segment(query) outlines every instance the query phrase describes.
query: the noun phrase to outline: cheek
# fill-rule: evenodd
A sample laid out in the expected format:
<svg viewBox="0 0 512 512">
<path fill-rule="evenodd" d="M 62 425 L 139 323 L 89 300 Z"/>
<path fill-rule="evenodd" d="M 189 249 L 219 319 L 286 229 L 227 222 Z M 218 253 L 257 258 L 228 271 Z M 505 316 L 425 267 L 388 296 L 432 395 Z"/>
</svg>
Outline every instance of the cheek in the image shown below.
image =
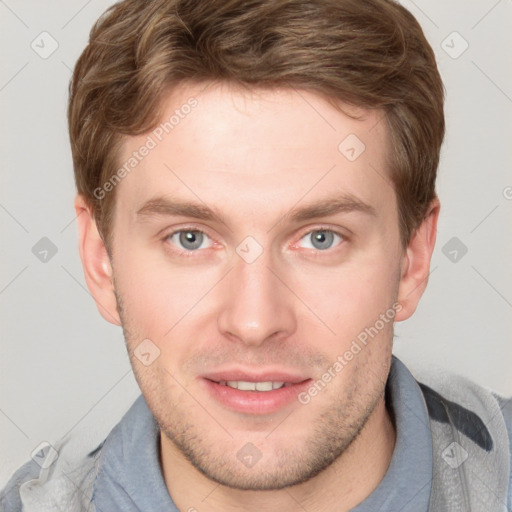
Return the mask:
<svg viewBox="0 0 512 512">
<path fill-rule="evenodd" d="M 202 267 L 199 271 L 194 265 L 180 265 L 167 258 L 164 251 L 150 250 L 131 246 L 125 248 L 124 256 L 115 266 L 115 274 L 117 293 L 122 298 L 124 314 L 123 321 L 129 326 L 131 331 L 139 333 L 139 337 L 153 339 L 158 345 L 173 336 L 169 332 L 176 326 L 194 315 L 195 308 L 205 295 L 218 280 L 218 269 Z"/>
<path fill-rule="evenodd" d="M 378 319 L 380 314 L 386 312 L 395 301 L 398 289 L 399 264 L 395 257 L 386 254 L 368 251 L 364 254 L 360 254 L 341 264 L 337 267 L 325 268 L 310 266 L 294 270 L 294 288 L 307 305 L 327 322 L 331 318 L 332 328 L 337 334 L 343 333 L 343 337 L 354 335 L 367 325 L 372 324 Z"/>
</svg>

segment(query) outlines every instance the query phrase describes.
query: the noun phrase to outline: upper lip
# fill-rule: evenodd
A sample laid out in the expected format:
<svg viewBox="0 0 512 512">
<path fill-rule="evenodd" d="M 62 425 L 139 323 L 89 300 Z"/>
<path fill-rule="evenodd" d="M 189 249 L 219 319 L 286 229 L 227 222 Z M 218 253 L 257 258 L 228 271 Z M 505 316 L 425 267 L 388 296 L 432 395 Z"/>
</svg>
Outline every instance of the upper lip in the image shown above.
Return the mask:
<svg viewBox="0 0 512 512">
<path fill-rule="evenodd" d="M 283 371 L 252 371 L 237 369 L 213 371 L 206 374 L 202 375 L 203 378 L 217 382 L 226 381 L 264 382 L 280 382 L 296 384 L 309 379 L 308 377 L 294 373 Z"/>
</svg>

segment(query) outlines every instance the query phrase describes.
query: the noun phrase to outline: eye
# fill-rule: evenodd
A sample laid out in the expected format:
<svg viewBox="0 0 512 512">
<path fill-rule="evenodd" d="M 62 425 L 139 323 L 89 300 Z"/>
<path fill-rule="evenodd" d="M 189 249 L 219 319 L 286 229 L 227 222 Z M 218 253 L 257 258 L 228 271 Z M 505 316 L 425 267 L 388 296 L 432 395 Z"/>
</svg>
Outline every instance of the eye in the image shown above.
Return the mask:
<svg viewBox="0 0 512 512">
<path fill-rule="evenodd" d="M 164 238 L 180 248 L 185 249 L 186 252 L 195 251 L 201 248 L 207 248 L 211 246 L 211 241 L 206 233 L 198 230 L 188 229 L 184 229 L 173 232 Z M 201 247 L 206 240 L 208 245 Z"/>
<path fill-rule="evenodd" d="M 337 238 L 340 242 L 345 238 L 342 235 L 336 232 L 329 229 L 319 229 L 317 230 L 311 231 L 301 238 L 301 240 L 305 240 L 311 244 L 305 247 L 323 251 L 331 248 Z"/>
</svg>

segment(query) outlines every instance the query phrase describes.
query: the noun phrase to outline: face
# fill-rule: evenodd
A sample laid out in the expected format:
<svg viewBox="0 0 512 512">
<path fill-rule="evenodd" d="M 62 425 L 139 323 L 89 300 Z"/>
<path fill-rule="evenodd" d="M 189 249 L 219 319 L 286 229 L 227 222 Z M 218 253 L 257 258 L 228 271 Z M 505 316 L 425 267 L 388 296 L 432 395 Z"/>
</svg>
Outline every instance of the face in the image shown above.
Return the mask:
<svg viewBox="0 0 512 512">
<path fill-rule="evenodd" d="M 112 265 L 117 304 L 135 376 L 170 448 L 213 481 L 238 489 L 277 489 L 308 480 L 330 465 L 352 443 L 381 401 L 391 359 L 393 321 L 401 276 L 401 249 L 395 195 L 389 184 L 385 160 L 387 140 L 382 113 L 351 109 L 363 118 L 351 119 L 315 94 L 294 89 L 241 91 L 227 85 L 184 85 L 168 96 L 162 122 L 173 120 L 150 133 L 126 139 L 119 158 L 124 164 L 138 151 L 137 162 L 116 187 Z"/>
</svg>

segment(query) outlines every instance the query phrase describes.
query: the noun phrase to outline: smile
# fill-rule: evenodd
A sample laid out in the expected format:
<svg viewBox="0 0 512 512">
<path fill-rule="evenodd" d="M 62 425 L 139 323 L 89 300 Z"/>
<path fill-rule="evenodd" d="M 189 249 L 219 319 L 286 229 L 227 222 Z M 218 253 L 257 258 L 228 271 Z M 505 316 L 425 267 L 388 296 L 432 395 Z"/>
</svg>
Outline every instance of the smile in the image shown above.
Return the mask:
<svg viewBox="0 0 512 512">
<path fill-rule="evenodd" d="M 298 382 L 290 382 L 270 380 L 257 381 L 235 380 L 221 380 L 217 381 L 201 377 L 200 382 L 211 399 L 222 407 L 236 412 L 257 415 L 262 415 L 274 413 L 284 409 L 294 403 L 297 405 L 299 393 L 304 392 L 313 380 L 309 378 Z"/>
<path fill-rule="evenodd" d="M 289 386 L 293 384 L 289 383 L 273 381 L 257 382 L 239 381 L 220 381 L 219 384 L 228 386 L 234 389 L 238 389 L 244 391 L 264 391 L 264 392 L 282 388 L 284 386 Z"/>
</svg>

